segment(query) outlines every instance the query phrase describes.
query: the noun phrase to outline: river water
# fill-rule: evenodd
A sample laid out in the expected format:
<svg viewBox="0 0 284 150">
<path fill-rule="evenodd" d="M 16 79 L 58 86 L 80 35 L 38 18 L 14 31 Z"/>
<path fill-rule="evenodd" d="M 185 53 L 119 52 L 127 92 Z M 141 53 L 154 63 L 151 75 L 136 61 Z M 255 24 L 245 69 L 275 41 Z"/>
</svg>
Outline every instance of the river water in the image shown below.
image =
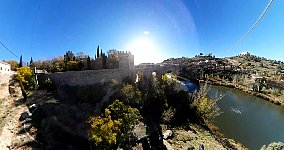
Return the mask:
<svg viewBox="0 0 284 150">
<path fill-rule="evenodd" d="M 284 142 L 284 107 L 276 105 L 257 97 L 248 94 L 242 91 L 235 89 L 225 87 L 215 86 L 211 86 L 209 93 L 209 97 L 212 96 L 218 91 L 225 94 L 225 95 L 222 99 L 217 102 L 221 110 L 222 114 L 214 119 L 214 124 L 218 127 L 225 137 L 233 139 L 241 143 L 251 150 L 260 149 L 262 145 L 266 145 L 274 141 L 278 142 L 279 141 Z"/>
</svg>

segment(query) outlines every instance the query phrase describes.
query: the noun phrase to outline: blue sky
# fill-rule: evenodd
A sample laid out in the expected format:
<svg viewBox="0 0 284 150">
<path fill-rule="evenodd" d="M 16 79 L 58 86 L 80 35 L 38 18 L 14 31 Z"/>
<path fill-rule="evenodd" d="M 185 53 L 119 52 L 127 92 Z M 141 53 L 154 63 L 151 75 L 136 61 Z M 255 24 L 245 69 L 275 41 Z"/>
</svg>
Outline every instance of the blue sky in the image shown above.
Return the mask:
<svg viewBox="0 0 284 150">
<path fill-rule="evenodd" d="M 191 57 L 201 52 L 205 54 L 212 53 L 218 57 L 231 56 L 236 55 L 241 52 L 247 51 L 253 54 L 279 60 L 284 60 L 284 0 L 274 0 L 273 4 L 259 24 L 240 45 L 232 50 L 231 48 L 249 29 L 257 19 L 270 0 L 213 0 L 111 0 L 53 0 L 49 1 L 43 0 L 1 0 L 0 5 L 0 41 L 18 55 L 23 55 L 24 60 L 28 61 L 32 55 L 34 60 L 43 59 L 49 59 L 63 54 L 68 50 L 72 50 L 75 54 L 82 51 L 93 58 L 98 44 L 105 52 L 110 49 L 115 49 L 127 51 L 132 51 L 135 55 L 136 63 L 144 61 L 147 62 L 158 62 L 166 58 L 179 57 Z M 0 46 L 0 60 L 18 59 Z"/>
</svg>

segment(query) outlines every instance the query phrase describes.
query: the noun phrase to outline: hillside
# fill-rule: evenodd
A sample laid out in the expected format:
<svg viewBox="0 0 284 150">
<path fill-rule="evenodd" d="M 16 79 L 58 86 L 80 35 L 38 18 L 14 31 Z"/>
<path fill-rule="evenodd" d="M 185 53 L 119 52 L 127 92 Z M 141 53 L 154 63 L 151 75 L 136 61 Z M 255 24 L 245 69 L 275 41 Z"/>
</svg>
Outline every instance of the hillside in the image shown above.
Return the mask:
<svg viewBox="0 0 284 150">
<path fill-rule="evenodd" d="M 215 58 L 212 54 L 206 55 L 199 55 L 192 58 L 174 58 L 166 60 L 161 64 L 168 65 L 177 64 L 181 66 L 182 70 L 180 76 L 201 81 L 209 81 L 209 83 L 237 88 L 257 96 L 264 98 L 277 104 L 284 104 L 284 62 L 274 60 L 270 60 L 263 57 L 259 57 L 248 53 L 246 54 L 232 57 L 220 58 Z"/>
</svg>

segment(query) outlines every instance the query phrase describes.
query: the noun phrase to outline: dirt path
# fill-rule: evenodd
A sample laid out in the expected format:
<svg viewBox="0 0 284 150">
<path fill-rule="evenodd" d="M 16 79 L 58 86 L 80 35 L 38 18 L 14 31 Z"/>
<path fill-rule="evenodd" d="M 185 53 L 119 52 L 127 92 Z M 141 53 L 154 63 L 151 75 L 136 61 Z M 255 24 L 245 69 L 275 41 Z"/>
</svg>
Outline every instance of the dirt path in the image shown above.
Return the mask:
<svg viewBox="0 0 284 150">
<path fill-rule="evenodd" d="M 19 135 L 17 134 L 20 129 L 20 125 L 19 118 L 22 112 L 24 112 L 27 106 L 23 105 L 15 106 L 15 105 L 14 101 L 20 98 L 21 97 L 11 97 L 9 93 L 9 82 L 11 79 L 13 74 L 11 73 L 9 74 L 0 74 L 0 125 L 0 150 L 7 150 L 12 149 L 11 146 L 13 142 L 14 139 Z"/>
</svg>

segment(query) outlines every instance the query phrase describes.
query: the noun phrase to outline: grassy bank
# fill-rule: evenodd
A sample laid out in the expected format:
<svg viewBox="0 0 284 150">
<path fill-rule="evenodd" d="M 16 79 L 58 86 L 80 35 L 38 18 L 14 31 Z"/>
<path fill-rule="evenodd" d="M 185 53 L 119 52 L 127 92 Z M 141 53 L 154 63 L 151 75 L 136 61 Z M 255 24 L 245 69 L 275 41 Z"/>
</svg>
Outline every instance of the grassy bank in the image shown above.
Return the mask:
<svg viewBox="0 0 284 150">
<path fill-rule="evenodd" d="M 167 140 L 171 145 L 173 148 L 179 150 L 192 147 L 195 149 L 198 149 L 200 145 L 204 145 L 204 149 L 216 150 L 235 149 L 241 150 L 246 149 L 244 146 L 239 143 L 238 143 L 231 139 L 228 139 L 224 137 L 219 133 L 210 128 L 216 128 L 211 125 L 212 126 L 205 127 L 195 124 L 189 124 L 187 129 L 175 128 L 171 129 L 173 132 L 173 137 Z"/>
</svg>

